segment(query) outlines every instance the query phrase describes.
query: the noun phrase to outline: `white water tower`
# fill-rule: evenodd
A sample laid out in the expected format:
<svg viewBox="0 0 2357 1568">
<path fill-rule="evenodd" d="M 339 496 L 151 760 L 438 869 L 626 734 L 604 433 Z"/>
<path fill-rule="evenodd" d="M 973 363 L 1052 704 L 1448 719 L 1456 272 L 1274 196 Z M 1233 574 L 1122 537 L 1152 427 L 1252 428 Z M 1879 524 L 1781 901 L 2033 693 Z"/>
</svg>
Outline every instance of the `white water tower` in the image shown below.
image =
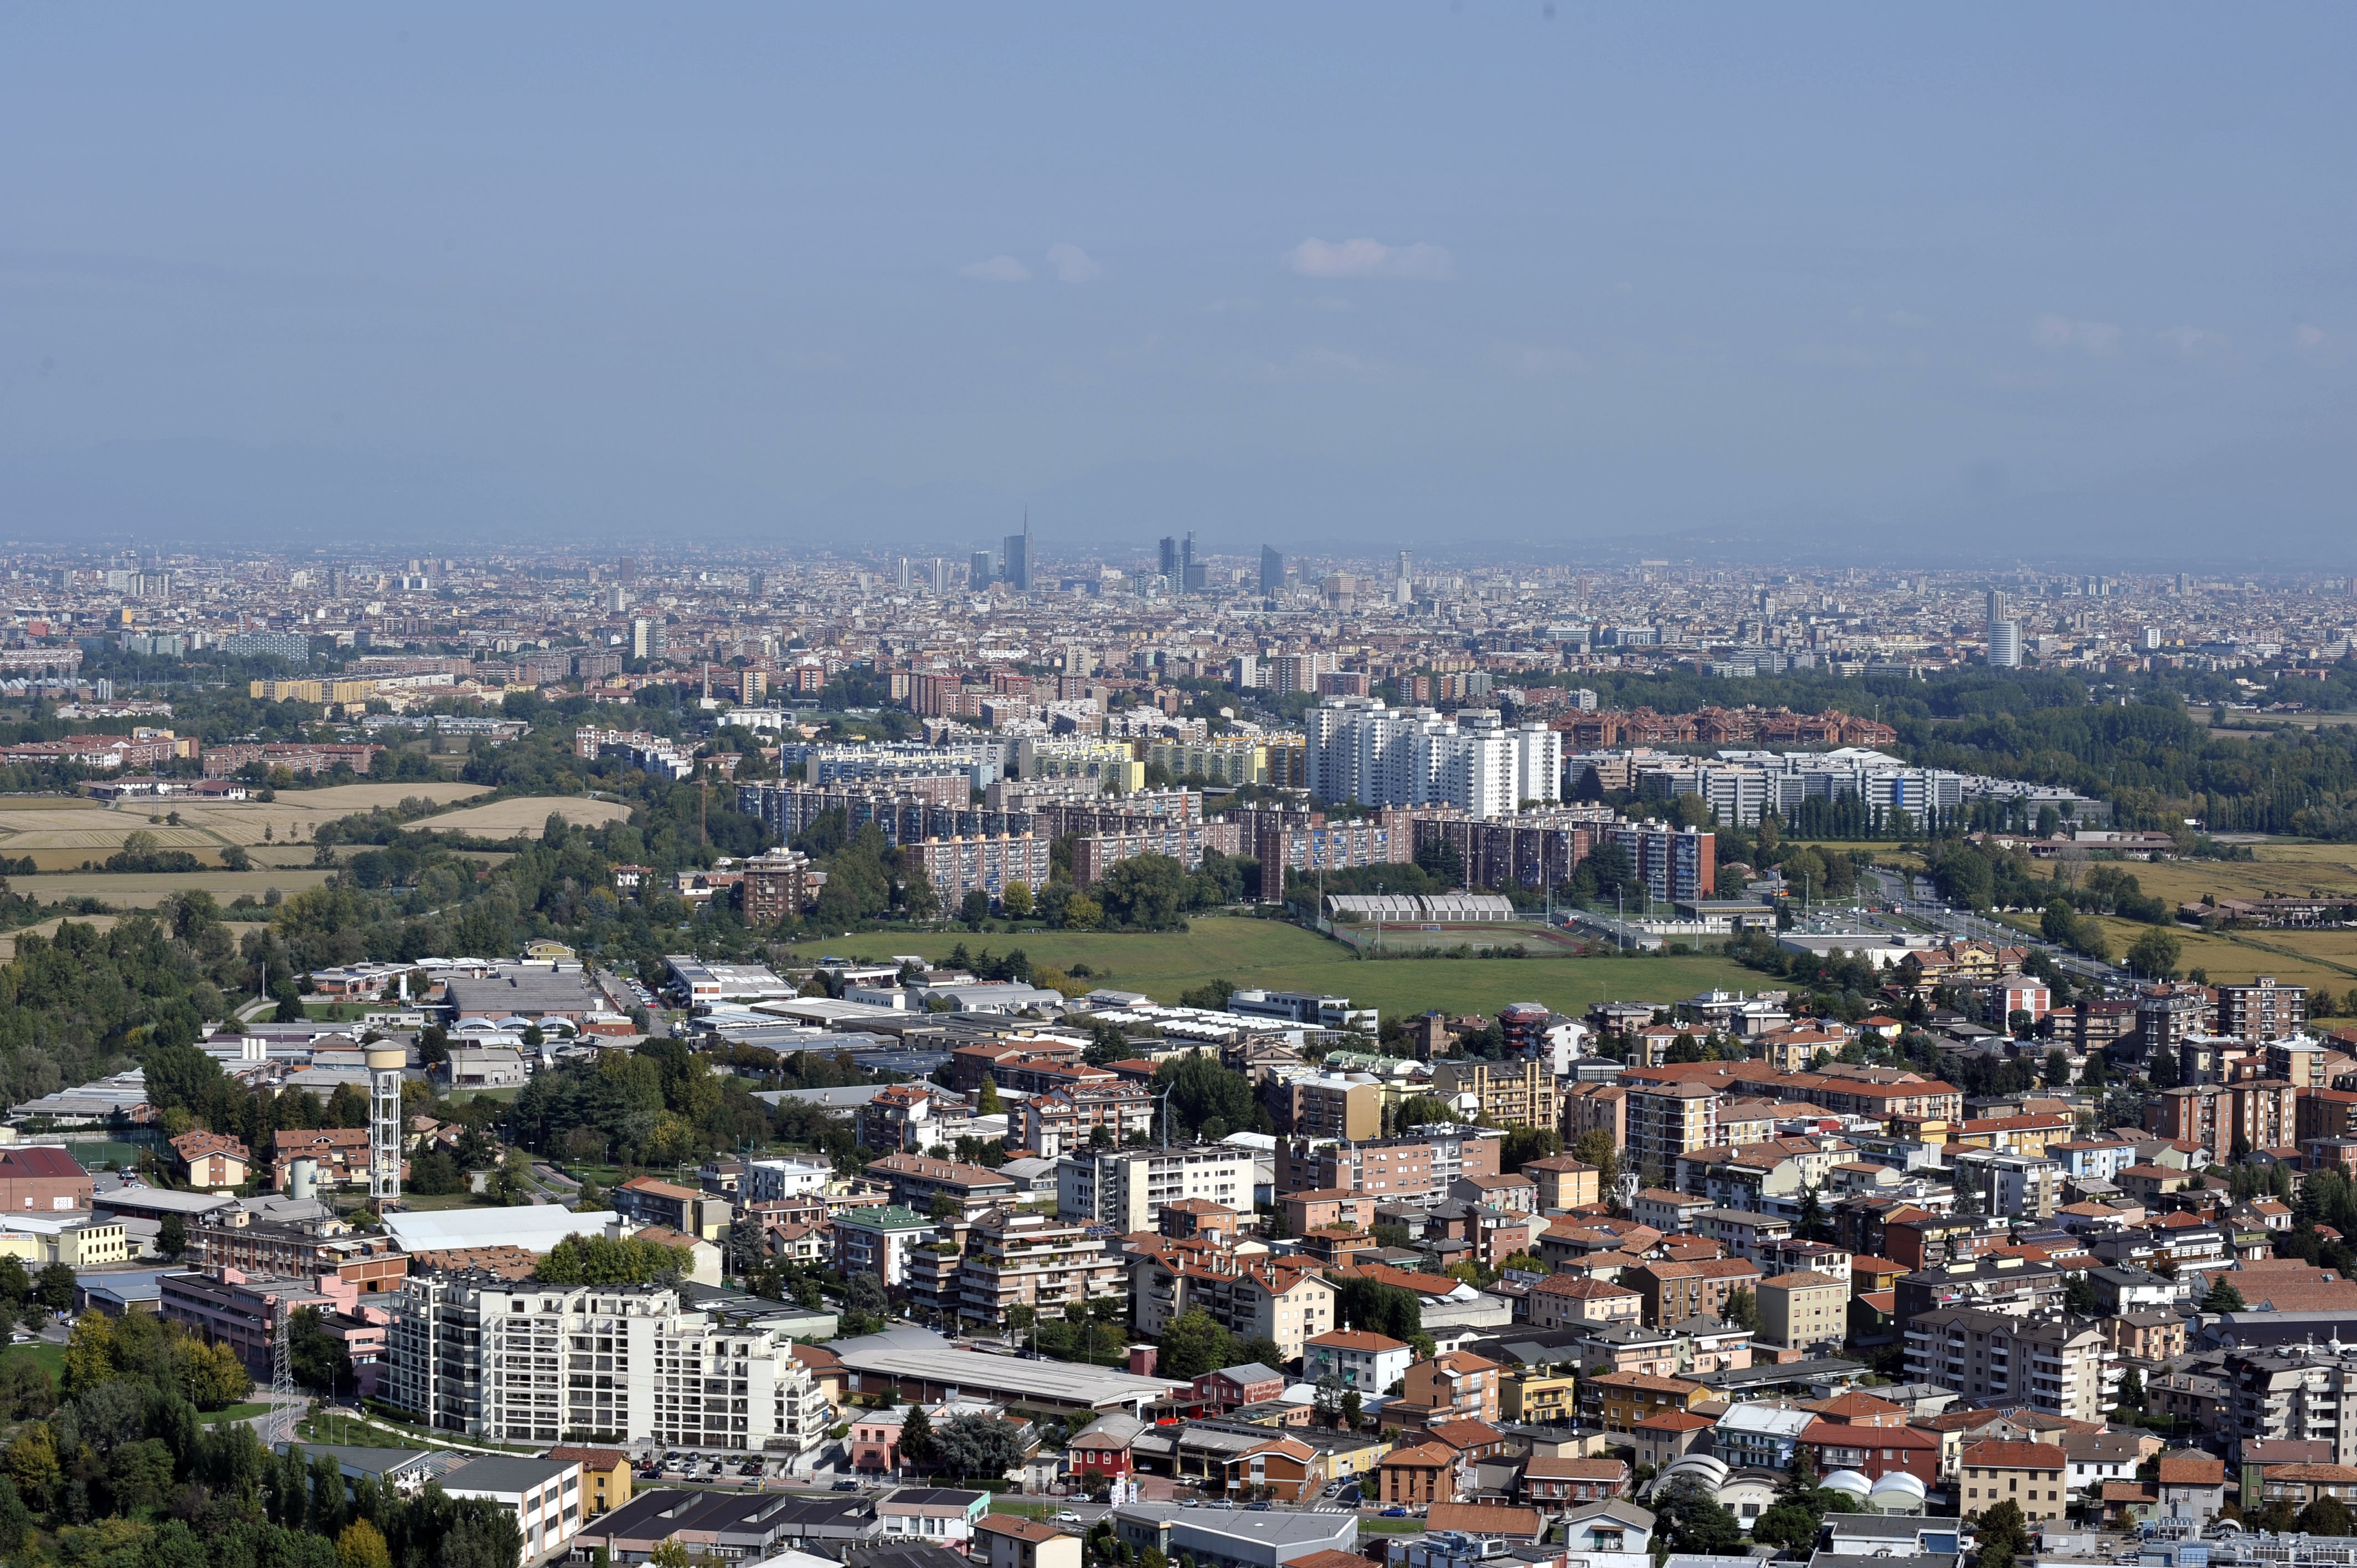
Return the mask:
<svg viewBox="0 0 2357 1568">
<path fill-rule="evenodd" d="M 370 1197 L 380 1211 L 399 1203 L 402 1144 L 402 1075 L 407 1060 L 405 1047 L 379 1042 L 367 1045 L 363 1058 L 371 1078 L 370 1159 L 369 1169 Z"/>
</svg>

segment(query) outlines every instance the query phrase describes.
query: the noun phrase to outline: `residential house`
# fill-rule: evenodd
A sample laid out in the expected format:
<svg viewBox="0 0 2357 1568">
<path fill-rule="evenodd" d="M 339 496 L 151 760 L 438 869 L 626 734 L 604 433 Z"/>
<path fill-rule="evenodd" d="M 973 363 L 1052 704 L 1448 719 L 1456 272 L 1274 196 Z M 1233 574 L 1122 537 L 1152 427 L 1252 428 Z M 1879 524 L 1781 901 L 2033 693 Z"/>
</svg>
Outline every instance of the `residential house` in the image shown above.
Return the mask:
<svg viewBox="0 0 2357 1568">
<path fill-rule="evenodd" d="M 1631 1472 L 1627 1461 L 1613 1457 L 1534 1456 L 1524 1461 L 1515 1485 L 1517 1500 L 1549 1512 L 1561 1512 L 1571 1507 L 1620 1497 L 1628 1488 Z"/>
<path fill-rule="evenodd" d="M 1417 1508 L 1455 1501 L 1458 1457 L 1453 1450 L 1436 1443 L 1393 1448 L 1378 1465 L 1378 1494 L 1385 1506 Z"/>
<path fill-rule="evenodd" d="M 2067 1456 L 2060 1444 L 2014 1441 L 1985 1441 L 1966 1445 L 1960 1455 L 1961 1510 L 1965 1519 L 1975 1518 L 2002 1500 L 2015 1502 L 2029 1522 L 2063 1519 L 2070 1499 L 2066 1483 Z"/>
<path fill-rule="evenodd" d="M 1493 1422 L 1499 1418 L 1500 1365 L 1459 1349 L 1410 1366 L 1405 1378 L 1405 1389 L 1398 1406 L 1404 1415 L 1414 1412 L 1426 1428 L 1449 1419 L 1465 1419 Z"/>
<path fill-rule="evenodd" d="M 2160 1515 L 2194 1520 L 2205 1527 L 2222 1514 L 2226 1498 L 2227 1480 L 2224 1464 L 2218 1458 L 2196 1453 L 2164 1454 L 2158 1460 L 2158 1485 Z"/>
<path fill-rule="evenodd" d="M 234 1191 L 246 1184 L 252 1165 L 250 1151 L 242 1140 L 199 1129 L 185 1133 L 169 1140 L 178 1167 L 191 1190 L 219 1193 Z"/>
<path fill-rule="evenodd" d="M 977 1568 L 1082 1568 L 1084 1543 L 1080 1537 L 1040 1521 L 1011 1515 L 986 1513 L 974 1522 L 972 1534 Z"/>
<path fill-rule="evenodd" d="M 1415 1356 L 1409 1345 L 1363 1330 L 1333 1330 L 1304 1341 L 1303 1380 L 1315 1382 L 1330 1371 L 1338 1376 L 1346 1389 L 1355 1389 L 1363 1395 L 1382 1395 L 1405 1379 Z"/>
</svg>

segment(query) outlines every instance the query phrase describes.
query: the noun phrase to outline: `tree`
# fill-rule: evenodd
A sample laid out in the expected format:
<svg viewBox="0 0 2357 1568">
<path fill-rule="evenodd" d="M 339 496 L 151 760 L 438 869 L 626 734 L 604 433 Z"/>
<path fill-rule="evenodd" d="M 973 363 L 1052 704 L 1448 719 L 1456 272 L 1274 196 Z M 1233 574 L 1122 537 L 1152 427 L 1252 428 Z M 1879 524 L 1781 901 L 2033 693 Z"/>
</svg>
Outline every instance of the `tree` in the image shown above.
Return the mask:
<svg viewBox="0 0 2357 1568">
<path fill-rule="evenodd" d="M 1330 1429 L 1339 1422 L 1344 1386 L 1339 1373 L 1329 1366 L 1316 1380 L 1313 1390 L 1313 1416 L 1318 1424 Z"/>
<path fill-rule="evenodd" d="M 1237 1360 L 1233 1364 L 1258 1364 L 1278 1371 L 1286 1365 L 1282 1348 L 1266 1336 L 1254 1336 L 1244 1339 L 1233 1348 Z"/>
<path fill-rule="evenodd" d="M 940 1466 L 955 1478 L 996 1478 L 1023 1462 L 1023 1449 L 1013 1429 L 1007 1423 L 987 1416 L 969 1413 L 952 1417 L 935 1438 Z"/>
<path fill-rule="evenodd" d="M 291 1370 L 296 1381 L 306 1388 L 333 1393 L 336 1390 L 352 1386 L 353 1373 L 346 1341 L 324 1329 L 320 1310 L 313 1306 L 296 1309 L 289 1324 Z"/>
<path fill-rule="evenodd" d="M 2050 1087 L 2060 1088 L 2066 1087 L 2070 1082 L 2070 1068 L 2067 1051 L 2058 1047 L 2049 1051 L 2045 1058 L 2043 1073 L 2044 1080 Z"/>
<path fill-rule="evenodd" d="M 1598 1168 L 1599 1191 L 1609 1193 L 1618 1181 L 1620 1151 L 1608 1130 L 1597 1129 L 1581 1135 L 1573 1145 L 1572 1154 L 1581 1161 Z"/>
<path fill-rule="evenodd" d="M 2018 1504 L 2008 1500 L 1994 1505 L 1980 1514 L 1977 1523 L 1980 1568 L 2011 1568 L 2018 1554 L 2028 1546 L 2026 1521 Z"/>
<path fill-rule="evenodd" d="M 1801 1239 L 1811 1241 L 1823 1241 L 1830 1240 L 1831 1229 L 1816 1184 L 1809 1184 L 1803 1187 L 1803 1203 L 1795 1229 Z"/>
<path fill-rule="evenodd" d="M 1757 1332 L 1760 1321 L 1755 1294 L 1749 1286 L 1738 1286 L 1728 1294 L 1722 1314 L 1723 1320 L 1731 1325 Z"/>
<path fill-rule="evenodd" d="M 1010 918 L 1018 919 L 1030 918 L 1034 909 L 1033 892 L 1028 885 L 1018 882 L 1007 884 L 1001 897 L 1002 907 Z"/>
<path fill-rule="evenodd" d="M 61 1381 L 63 1391 L 68 1398 L 75 1398 L 94 1390 L 115 1376 L 112 1355 L 113 1342 L 112 1321 L 102 1313 L 86 1312 L 75 1323 L 65 1348 Z"/>
<path fill-rule="evenodd" d="M 182 1217 L 178 1212 L 168 1212 L 159 1225 L 157 1245 L 159 1252 L 167 1259 L 177 1259 L 185 1250 L 187 1243 L 186 1225 Z"/>
<path fill-rule="evenodd" d="M 1681 1476 L 1665 1488 L 1658 1489 L 1652 1500 L 1656 1517 L 1667 1525 L 1671 1549 L 1683 1554 L 1733 1555 L 1739 1550 L 1743 1531 L 1732 1514 L 1717 1501 L 1715 1491 L 1691 1477 Z"/>
<path fill-rule="evenodd" d="M 2169 979 L 2178 972 L 2182 943 L 2173 932 L 2156 927 L 2144 931 L 2127 951 L 2125 961 L 2131 972 L 2143 979 Z"/>
<path fill-rule="evenodd" d="M 845 1292 L 845 1304 L 850 1310 L 873 1316 L 884 1314 L 888 1309 L 888 1299 L 881 1281 L 876 1274 L 862 1272 L 851 1276 Z"/>
<path fill-rule="evenodd" d="M 1340 1405 L 1340 1415 L 1343 1431 L 1355 1432 L 1360 1429 L 1362 1412 L 1361 1397 L 1357 1390 L 1352 1389 L 1345 1392 Z"/>
<path fill-rule="evenodd" d="M 2140 1371 L 2131 1367 L 2124 1375 L 2119 1391 L 2119 1409 L 2140 1412 L 2145 1410 L 2146 1391 Z"/>
<path fill-rule="evenodd" d="M 2201 1304 L 2200 1310 L 2206 1313 L 2223 1313 L 2245 1311 L 2245 1304 L 2238 1290 L 2222 1274 L 2215 1278 Z"/>
<path fill-rule="evenodd" d="M 976 1105 L 976 1114 L 985 1116 L 1002 1114 L 1005 1109 L 994 1080 L 990 1076 L 985 1075 L 978 1091 Z"/>
<path fill-rule="evenodd" d="M 898 1446 L 899 1455 L 905 1466 L 920 1469 L 930 1468 L 937 1457 L 936 1441 L 928 1414 L 920 1404 L 912 1402 L 903 1419 Z"/>
<path fill-rule="evenodd" d="M 2343 1538 L 2352 1534 L 2352 1523 L 2351 1510 L 2340 1498 L 2328 1496 L 2316 1498 L 2300 1510 L 2293 1525 L 2296 1530 L 2312 1536 Z"/>
<path fill-rule="evenodd" d="M 644 1284 L 685 1273 L 694 1263 L 688 1250 L 629 1237 L 576 1236 L 560 1240 L 536 1266 L 533 1278 L 544 1283 L 571 1285 Z"/>
<path fill-rule="evenodd" d="M 1161 1337 L 1157 1375 L 1188 1381 L 1203 1373 L 1233 1364 L 1231 1336 L 1200 1307 L 1189 1309 L 1168 1325 Z"/>
<path fill-rule="evenodd" d="M 353 1520 L 336 1539 L 338 1568 L 392 1568 L 390 1553 L 384 1539 L 372 1523 L 364 1518 Z"/>
<path fill-rule="evenodd" d="M 20 1497 L 14 1480 L 5 1475 L 0 1475 L 0 1552 L 14 1553 L 22 1547 L 33 1525 L 32 1514 Z"/>
<path fill-rule="evenodd" d="M 76 1285 L 76 1277 L 72 1269 L 61 1262 L 45 1266 L 36 1278 L 34 1294 L 44 1306 L 55 1311 L 66 1311 L 72 1308 Z"/>
<path fill-rule="evenodd" d="M 1820 1520 L 1796 1502 L 1779 1502 L 1754 1519 L 1751 1529 L 1752 1538 L 1758 1544 L 1799 1549 L 1813 1545 L 1819 1534 Z"/>
<path fill-rule="evenodd" d="M 990 912 L 990 898 L 986 892 L 978 888 L 970 890 L 960 899 L 959 918 L 971 929 L 977 930 L 988 919 Z"/>
</svg>

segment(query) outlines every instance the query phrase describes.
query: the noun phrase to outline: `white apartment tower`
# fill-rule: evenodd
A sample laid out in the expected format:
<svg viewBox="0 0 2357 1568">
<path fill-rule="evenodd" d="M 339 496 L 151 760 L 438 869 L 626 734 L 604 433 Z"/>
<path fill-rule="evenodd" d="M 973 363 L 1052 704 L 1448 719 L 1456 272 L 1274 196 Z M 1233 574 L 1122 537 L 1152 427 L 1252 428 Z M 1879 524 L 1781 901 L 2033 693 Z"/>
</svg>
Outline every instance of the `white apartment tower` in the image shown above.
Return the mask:
<svg viewBox="0 0 2357 1568">
<path fill-rule="evenodd" d="M 1551 803 L 1560 799 L 1561 734 L 1535 722 L 1508 728 L 1494 709 L 1465 710 L 1452 719 L 1423 708 L 1389 708 L 1380 698 L 1331 698 L 1306 714 L 1308 784 L 1314 794 L 1328 801 L 1355 800 L 1370 806 L 1454 805 L 1478 820 L 1513 814 L 1526 800 Z"/>
<path fill-rule="evenodd" d="M 651 1434 L 657 1443 L 717 1449 L 799 1453 L 823 1441 L 834 1413 L 827 1397 L 791 1354 L 791 1335 L 755 1321 L 734 1326 L 705 1312 L 683 1308 L 677 1289 L 667 1286 L 554 1286 L 472 1273 L 411 1275 L 394 1302 L 387 1343 L 386 1398 L 430 1428 L 504 1443 L 613 1442 Z"/>
</svg>

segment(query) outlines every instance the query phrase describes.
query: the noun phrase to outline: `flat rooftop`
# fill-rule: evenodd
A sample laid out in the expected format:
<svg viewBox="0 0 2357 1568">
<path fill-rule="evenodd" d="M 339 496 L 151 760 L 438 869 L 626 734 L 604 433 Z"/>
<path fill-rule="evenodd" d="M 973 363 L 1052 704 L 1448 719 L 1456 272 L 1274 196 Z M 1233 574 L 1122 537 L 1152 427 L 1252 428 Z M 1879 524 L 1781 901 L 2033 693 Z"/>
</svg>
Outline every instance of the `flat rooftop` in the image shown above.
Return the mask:
<svg viewBox="0 0 2357 1568">
<path fill-rule="evenodd" d="M 987 1393 L 1017 1402 L 1103 1410 L 1134 1409 L 1189 1386 L 1185 1382 L 1073 1363 L 996 1355 L 958 1348 L 926 1329 L 900 1328 L 831 1345 L 846 1369 L 851 1372 L 913 1380 L 967 1392 Z"/>
</svg>

